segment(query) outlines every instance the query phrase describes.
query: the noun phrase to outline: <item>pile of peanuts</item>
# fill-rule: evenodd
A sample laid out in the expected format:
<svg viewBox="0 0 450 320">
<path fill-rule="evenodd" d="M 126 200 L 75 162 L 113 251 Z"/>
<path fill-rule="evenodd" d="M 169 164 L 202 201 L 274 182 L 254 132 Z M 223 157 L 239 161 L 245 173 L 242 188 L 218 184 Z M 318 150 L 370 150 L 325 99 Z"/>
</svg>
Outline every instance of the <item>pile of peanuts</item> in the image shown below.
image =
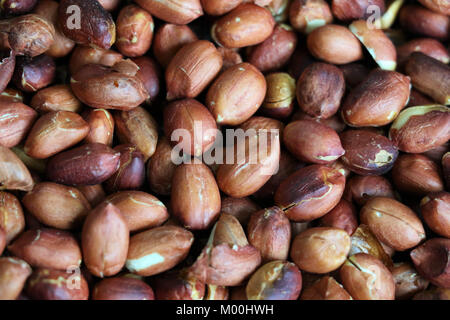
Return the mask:
<svg viewBox="0 0 450 320">
<path fill-rule="evenodd" d="M 450 300 L 450 65 L 450 1 L 444 0 L 59 0 L 3 0 L 0 5 L 0 275 L 0 299 L 45 300 L 357 300 Z M 226 132 L 244 133 L 243 139 L 224 138 Z"/>
</svg>

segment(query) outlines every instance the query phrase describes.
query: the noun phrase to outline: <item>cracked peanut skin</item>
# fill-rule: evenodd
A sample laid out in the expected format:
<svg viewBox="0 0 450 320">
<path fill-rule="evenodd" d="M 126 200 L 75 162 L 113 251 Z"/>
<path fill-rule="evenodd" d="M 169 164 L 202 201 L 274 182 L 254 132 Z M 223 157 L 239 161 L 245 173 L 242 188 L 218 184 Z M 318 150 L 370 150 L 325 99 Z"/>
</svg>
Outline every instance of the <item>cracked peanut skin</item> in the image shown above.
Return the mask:
<svg viewBox="0 0 450 320">
<path fill-rule="evenodd" d="M 398 251 L 403 251 L 411 248 L 415 246 L 425 239 L 425 232 L 422 223 L 415 213 L 408 207 L 396 200 L 384 197 L 376 197 L 369 200 L 361 210 L 360 214 L 361 222 L 367 225 L 377 238 L 382 242 Z"/>
</svg>

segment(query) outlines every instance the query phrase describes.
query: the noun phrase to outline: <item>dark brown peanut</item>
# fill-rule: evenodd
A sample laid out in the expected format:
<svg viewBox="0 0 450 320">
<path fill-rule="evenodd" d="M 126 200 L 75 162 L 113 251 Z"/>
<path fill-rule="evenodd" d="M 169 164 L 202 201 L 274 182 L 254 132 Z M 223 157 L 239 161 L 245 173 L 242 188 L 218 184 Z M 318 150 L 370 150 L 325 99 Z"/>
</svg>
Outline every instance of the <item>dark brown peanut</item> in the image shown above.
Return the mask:
<svg viewBox="0 0 450 320">
<path fill-rule="evenodd" d="M 18 58 L 14 74 L 12 80 L 16 87 L 25 92 L 35 92 L 47 86 L 53 82 L 55 75 L 56 66 L 54 60 L 50 57 L 46 55 L 41 55 L 31 59 L 20 57 Z"/>
<path fill-rule="evenodd" d="M 202 92 L 205 87 L 211 82 L 221 69 L 223 61 L 222 57 L 215 47 L 211 42 L 203 40 L 198 40 L 183 46 L 175 55 L 170 62 L 166 70 L 165 76 L 166 80 L 166 87 L 168 88 L 167 99 L 172 100 L 183 98 L 194 98 Z"/>
<path fill-rule="evenodd" d="M 427 224 L 432 230 L 438 234 L 447 238 L 450 238 L 450 194 L 444 191 L 442 192 L 434 193 L 430 194 L 422 199 L 420 204 L 422 216 Z"/>
<path fill-rule="evenodd" d="M 336 67 L 330 64 L 320 63 L 314 63 L 307 67 L 303 72 L 297 83 L 296 93 L 298 104 L 303 111 L 312 117 L 325 118 L 329 118 L 337 112 L 345 91 L 345 83 L 343 73 Z"/>
<path fill-rule="evenodd" d="M 340 169 L 334 169 L 321 165 L 311 165 L 297 171 L 282 182 L 275 193 L 275 202 L 280 208 L 284 210 L 290 220 L 301 222 L 308 221 L 322 217 L 337 205 L 341 198 L 345 187 L 345 177 Z"/>
<path fill-rule="evenodd" d="M 286 65 L 297 47 L 297 36 L 290 26 L 282 24 L 275 27 L 271 36 L 261 43 L 254 47 L 250 48 L 248 54 L 247 53 L 248 62 L 256 67 L 262 72 L 274 71 L 280 69 Z"/>
<path fill-rule="evenodd" d="M 192 99 L 184 99 L 172 102 L 164 108 L 164 128 L 165 134 L 170 140 L 172 144 L 177 147 L 177 152 L 181 151 L 185 154 L 196 156 L 200 156 L 214 144 L 217 132 L 217 127 L 214 118 L 205 106 L 196 100 Z M 179 136 L 177 134 L 178 130 L 184 130 L 188 135 L 184 134 Z"/>
<path fill-rule="evenodd" d="M 116 46 L 119 51 L 126 56 L 133 57 L 144 55 L 150 48 L 152 41 L 154 26 L 153 20 L 150 14 L 145 10 L 135 5 L 129 5 L 122 8 L 117 19 L 117 37 Z"/>
<path fill-rule="evenodd" d="M 207 229 L 215 222 L 220 212 L 220 192 L 211 170 L 205 165 L 201 163 L 193 163 L 191 164 L 182 164 L 176 168 L 173 176 L 171 198 L 171 205 L 173 213 L 182 224 L 187 228 L 197 230 Z"/>
<path fill-rule="evenodd" d="M 371 197 L 380 196 L 384 197 L 395 198 L 393 188 L 391 184 L 387 179 L 382 176 L 354 176 L 347 181 L 346 188 L 344 192 L 344 198 L 348 201 L 353 202 L 362 207 Z"/>
</svg>

